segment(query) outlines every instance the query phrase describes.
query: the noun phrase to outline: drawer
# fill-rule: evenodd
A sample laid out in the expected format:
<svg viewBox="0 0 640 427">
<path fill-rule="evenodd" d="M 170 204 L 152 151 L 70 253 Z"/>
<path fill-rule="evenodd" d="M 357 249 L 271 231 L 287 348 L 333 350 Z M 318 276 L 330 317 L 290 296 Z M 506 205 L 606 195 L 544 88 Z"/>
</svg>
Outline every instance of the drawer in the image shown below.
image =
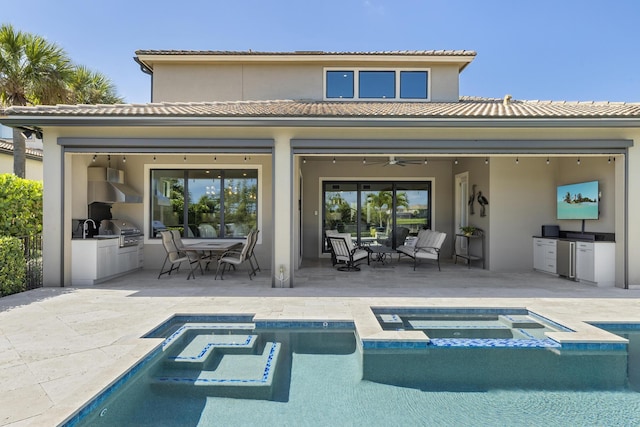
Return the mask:
<svg viewBox="0 0 640 427">
<path fill-rule="evenodd" d="M 594 243 L 586 242 L 576 242 L 576 248 L 579 250 L 589 250 L 593 251 L 594 249 Z"/>
</svg>

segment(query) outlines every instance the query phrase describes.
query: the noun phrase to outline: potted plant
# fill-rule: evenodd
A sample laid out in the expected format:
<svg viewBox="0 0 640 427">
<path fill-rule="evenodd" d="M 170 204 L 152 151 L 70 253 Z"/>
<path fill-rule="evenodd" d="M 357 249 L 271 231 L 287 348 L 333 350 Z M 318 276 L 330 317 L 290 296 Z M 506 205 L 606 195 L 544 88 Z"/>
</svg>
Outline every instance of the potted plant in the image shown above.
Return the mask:
<svg viewBox="0 0 640 427">
<path fill-rule="evenodd" d="M 473 226 L 462 226 L 464 227 L 460 227 L 461 232 L 466 236 L 470 236 L 474 234 L 476 232 L 477 228 Z"/>
</svg>

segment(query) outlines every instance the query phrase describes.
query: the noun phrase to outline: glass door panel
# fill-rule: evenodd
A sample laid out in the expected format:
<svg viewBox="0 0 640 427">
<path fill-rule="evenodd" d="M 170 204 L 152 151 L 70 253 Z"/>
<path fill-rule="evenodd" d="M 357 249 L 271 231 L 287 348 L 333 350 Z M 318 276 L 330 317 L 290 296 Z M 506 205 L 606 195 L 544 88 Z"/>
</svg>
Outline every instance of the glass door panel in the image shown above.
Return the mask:
<svg viewBox="0 0 640 427">
<path fill-rule="evenodd" d="M 383 244 L 390 235 L 393 225 L 393 189 L 391 183 L 366 183 L 361 185 L 360 199 L 362 224 L 364 225 L 360 235 L 361 243 L 378 244 Z"/>
<path fill-rule="evenodd" d="M 323 216 L 323 235 L 326 230 L 337 230 L 342 233 L 350 233 L 353 239 L 357 240 L 358 235 L 357 230 L 358 227 L 357 216 L 358 209 L 357 204 L 358 199 L 357 194 L 357 183 L 324 183 L 323 200 L 324 209 Z M 326 241 L 323 244 L 326 252 Z"/>
<path fill-rule="evenodd" d="M 406 183 L 400 182 L 396 184 L 396 197 L 395 214 L 397 226 L 407 228 L 410 235 L 417 235 L 418 231 L 423 228 L 431 228 L 429 221 L 431 216 L 429 203 L 430 199 L 430 182 L 408 182 Z M 403 242 L 395 242 L 400 246 Z"/>
<path fill-rule="evenodd" d="M 421 228 L 430 228 L 431 209 L 430 204 L 430 182 L 324 182 L 323 187 L 323 237 L 326 230 L 335 230 L 351 234 L 353 240 L 359 244 L 382 245 L 394 248 L 404 243 L 404 238 L 409 234 L 416 235 Z M 328 251 L 324 238 L 322 248 L 324 252 Z"/>
</svg>

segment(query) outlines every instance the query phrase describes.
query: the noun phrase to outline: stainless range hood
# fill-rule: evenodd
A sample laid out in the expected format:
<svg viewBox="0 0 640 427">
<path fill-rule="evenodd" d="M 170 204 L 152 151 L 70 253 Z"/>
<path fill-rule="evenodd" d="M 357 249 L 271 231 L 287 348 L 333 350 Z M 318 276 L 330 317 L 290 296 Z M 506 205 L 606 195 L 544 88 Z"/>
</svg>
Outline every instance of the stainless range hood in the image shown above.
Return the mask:
<svg viewBox="0 0 640 427">
<path fill-rule="evenodd" d="M 124 184 L 124 171 L 112 168 L 102 167 L 88 167 L 88 203 L 100 202 L 105 203 L 142 203 L 142 196 L 137 192 L 128 186 Z"/>
</svg>

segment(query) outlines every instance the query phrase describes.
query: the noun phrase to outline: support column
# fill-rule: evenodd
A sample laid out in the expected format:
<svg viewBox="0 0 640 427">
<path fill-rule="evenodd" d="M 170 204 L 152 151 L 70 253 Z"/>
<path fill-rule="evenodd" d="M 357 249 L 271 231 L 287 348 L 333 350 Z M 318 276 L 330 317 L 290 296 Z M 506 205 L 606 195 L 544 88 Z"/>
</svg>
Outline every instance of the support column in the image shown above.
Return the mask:
<svg viewBox="0 0 640 427">
<path fill-rule="evenodd" d="M 50 131 L 44 132 L 43 145 L 43 180 L 44 184 L 43 205 L 43 287 L 63 287 L 63 275 L 64 267 L 63 263 L 65 250 L 63 237 L 65 204 L 64 181 L 64 161 L 63 148 L 57 144 L 57 134 Z"/>
<path fill-rule="evenodd" d="M 292 198 L 292 160 L 290 144 L 290 138 L 286 136 L 277 136 L 275 140 L 273 159 L 273 215 L 274 221 L 273 244 L 272 287 L 292 287 L 292 241 L 293 237 Z"/>
</svg>

